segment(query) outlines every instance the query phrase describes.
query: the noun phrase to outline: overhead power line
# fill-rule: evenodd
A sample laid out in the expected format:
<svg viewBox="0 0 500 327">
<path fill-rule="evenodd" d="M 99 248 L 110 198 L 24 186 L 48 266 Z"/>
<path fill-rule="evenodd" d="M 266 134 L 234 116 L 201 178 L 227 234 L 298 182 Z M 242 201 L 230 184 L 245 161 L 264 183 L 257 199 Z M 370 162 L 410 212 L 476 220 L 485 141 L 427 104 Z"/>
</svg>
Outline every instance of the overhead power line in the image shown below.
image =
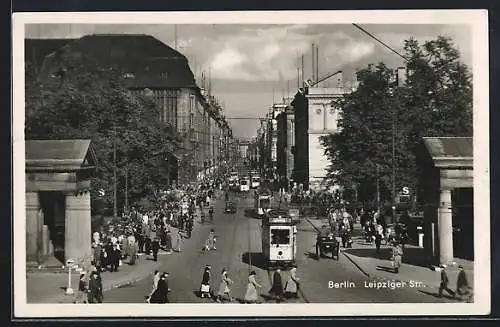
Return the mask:
<svg viewBox="0 0 500 327">
<path fill-rule="evenodd" d="M 404 56 L 388 45 L 363 28 L 358 25 L 354 23 L 351 24 L 369 36 L 374 39 L 388 49 L 403 59 L 404 61 L 408 61 L 408 59 Z"/>
</svg>

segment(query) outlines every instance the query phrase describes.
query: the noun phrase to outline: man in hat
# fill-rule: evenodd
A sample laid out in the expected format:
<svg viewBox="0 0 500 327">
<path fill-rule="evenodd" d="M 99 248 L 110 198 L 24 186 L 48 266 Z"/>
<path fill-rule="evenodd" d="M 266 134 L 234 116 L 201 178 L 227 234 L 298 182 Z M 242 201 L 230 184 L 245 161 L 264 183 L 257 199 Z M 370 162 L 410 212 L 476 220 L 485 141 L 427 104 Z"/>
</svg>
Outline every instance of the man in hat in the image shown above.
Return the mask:
<svg viewBox="0 0 500 327">
<path fill-rule="evenodd" d="M 442 264 L 440 265 L 441 271 L 441 279 L 438 296 L 441 297 L 442 297 L 443 293 L 443 291 L 445 291 L 453 297 L 455 297 L 455 292 L 452 291 L 448 286 L 449 281 L 446 270 L 446 265 Z"/>
<path fill-rule="evenodd" d="M 465 296 L 470 294 L 471 287 L 469 285 L 467 276 L 462 265 L 459 265 L 458 268 L 459 268 L 459 272 L 457 278 L 457 283 L 456 294 L 460 296 Z"/>
</svg>

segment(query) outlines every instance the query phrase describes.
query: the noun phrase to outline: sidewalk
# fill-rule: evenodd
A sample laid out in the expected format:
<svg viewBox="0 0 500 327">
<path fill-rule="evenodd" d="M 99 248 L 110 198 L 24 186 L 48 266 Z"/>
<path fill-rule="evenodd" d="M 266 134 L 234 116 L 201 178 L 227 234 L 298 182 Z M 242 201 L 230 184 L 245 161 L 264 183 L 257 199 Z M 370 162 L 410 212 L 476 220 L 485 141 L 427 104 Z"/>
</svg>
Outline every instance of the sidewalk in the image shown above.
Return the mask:
<svg viewBox="0 0 500 327">
<path fill-rule="evenodd" d="M 65 295 L 65 291 L 68 284 L 68 273 L 37 272 L 26 272 L 27 286 L 27 303 L 72 303 L 74 299 L 74 295 Z M 133 284 L 145 278 L 153 273 L 161 264 L 161 260 L 155 262 L 145 255 L 141 255 L 134 266 L 130 266 L 125 262 L 119 267 L 119 271 L 111 273 L 106 271 L 102 273 L 103 287 L 103 292 L 107 291 L 114 288 L 121 287 Z M 78 287 L 79 277 L 80 273 L 72 271 L 72 275 L 71 286 L 76 294 Z M 167 254 L 164 251 L 160 251 L 159 255 Z"/>
<path fill-rule="evenodd" d="M 375 244 L 366 244 L 362 236 L 352 237 L 353 243 L 351 248 L 345 249 L 341 248 L 341 253 L 365 275 L 372 279 L 398 281 L 410 283 L 413 282 L 416 289 L 423 293 L 435 296 L 437 296 L 440 282 L 440 273 L 439 269 L 436 271 L 428 264 L 429 260 L 426 256 L 424 249 L 416 246 L 409 245 L 405 245 L 402 264 L 398 273 L 391 272 L 391 260 L 392 250 L 389 246 L 382 244 L 379 255 L 376 252 Z M 455 264 L 451 265 L 446 268 L 449 279 L 449 287 L 455 291 L 459 265 L 463 266 L 469 281 L 470 286 L 473 287 L 474 277 L 474 262 L 460 259 L 455 259 Z M 309 219 L 309 222 L 317 228 L 329 223 L 326 219 L 319 219 L 315 220 Z M 359 230 L 359 224 L 354 228 Z"/>
</svg>

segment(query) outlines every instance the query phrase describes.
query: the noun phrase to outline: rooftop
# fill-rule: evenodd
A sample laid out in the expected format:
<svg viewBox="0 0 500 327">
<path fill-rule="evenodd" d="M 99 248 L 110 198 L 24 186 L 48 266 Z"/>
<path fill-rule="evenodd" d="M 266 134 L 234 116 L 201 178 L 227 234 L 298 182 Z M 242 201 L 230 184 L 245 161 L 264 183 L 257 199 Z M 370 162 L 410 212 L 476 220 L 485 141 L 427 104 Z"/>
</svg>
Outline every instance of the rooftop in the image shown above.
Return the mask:
<svg viewBox="0 0 500 327">
<path fill-rule="evenodd" d="M 436 166 L 441 167 L 452 166 L 459 167 L 472 167 L 473 155 L 473 141 L 472 137 L 424 137 L 424 143 Z"/>
<path fill-rule="evenodd" d="M 127 75 L 129 87 L 134 88 L 160 88 L 195 87 L 196 83 L 187 59 L 184 55 L 150 35 L 134 34 L 96 34 L 85 36 L 64 44 L 60 50 L 61 54 L 70 54 L 75 58 L 86 60 L 91 59 L 106 67 L 114 64 Z M 54 69 L 59 69 L 58 64 L 59 56 L 55 56 L 55 51 L 45 57 L 42 76 L 50 76 Z"/>
<path fill-rule="evenodd" d="M 90 140 L 77 139 L 73 140 L 29 140 L 25 141 L 25 158 L 27 170 L 58 170 L 69 171 L 95 167 L 97 160 Z"/>
</svg>

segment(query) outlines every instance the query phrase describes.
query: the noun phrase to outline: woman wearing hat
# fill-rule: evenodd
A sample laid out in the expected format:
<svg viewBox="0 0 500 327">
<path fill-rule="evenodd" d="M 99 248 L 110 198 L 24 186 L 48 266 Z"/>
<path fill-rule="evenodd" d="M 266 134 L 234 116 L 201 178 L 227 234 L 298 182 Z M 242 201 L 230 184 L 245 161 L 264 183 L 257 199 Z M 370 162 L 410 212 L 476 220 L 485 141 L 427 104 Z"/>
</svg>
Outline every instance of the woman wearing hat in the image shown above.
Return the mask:
<svg viewBox="0 0 500 327">
<path fill-rule="evenodd" d="M 263 287 L 259 284 L 258 284 L 255 278 L 256 277 L 256 273 L 255 271 L 251 271 L 249 276 L 248 278 L 248 282 L 244 299 L 246 303 L 256 303 L 258 300 L 258 296 L 257 287 Z"/>
<path fill-rule="evenodd" d="M 87 282 L 85 278 L 86 274 L 87 273 L 83 272 L 80 274 L 78 290 L 75 299 L 74 303 L 88 303 L 87 297 L 88 287 Z"/>
<path fill-rule="evenodd" d="M 211 285 L 210 287 L 211 273 L 211 266 L 207 265 L 204 270 L 200 290 L 200 294 L 201 298 L 210 298 L 210 293 Z"/>
<path fill-rule="evenodd" d="M 233 282 L 229 277 L 228 274 L 227 269 L 223 268 L 221 276 L 221 281 L 218 292 L 217 302 L 222 302 L 223 298 L 227 298 L 232 303 L 233 299 L 231 295 L 231 291 L 230 286 Z"/>
<path fill-rule="evenodd" d="M 150 303 L 168 303 L 168 293 L 169 291 L 167 277 L 168 277 L 168 273 L 163 273 L 160 278 L 158 282 L 157 286 L 150 299 Z"/>
<path fill-rule="evenodd" d="M 285 285 L 285 293 L 286 297 L 291 297 L 296 298 L 298 297 L 297 292 L 298 294 L 299 283 L 299 279 L 296 275 L 296 272 L 297 268 L 293 267 L 290 272 L 290 275 Z"/>
</svg>

